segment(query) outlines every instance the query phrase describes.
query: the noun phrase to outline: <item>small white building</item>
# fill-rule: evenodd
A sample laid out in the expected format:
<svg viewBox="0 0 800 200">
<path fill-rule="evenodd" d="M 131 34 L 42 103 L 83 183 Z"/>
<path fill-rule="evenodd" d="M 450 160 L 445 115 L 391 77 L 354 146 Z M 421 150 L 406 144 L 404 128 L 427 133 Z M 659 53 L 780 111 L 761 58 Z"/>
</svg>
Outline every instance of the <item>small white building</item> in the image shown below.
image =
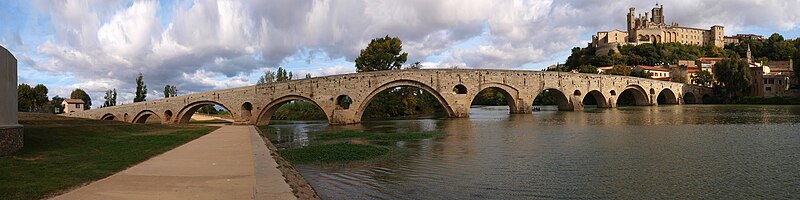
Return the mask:
<svg viewBox="0 0 800 200">
<path fill-rule="evenodd" d="M 63 111 L 64 113 L 81 112 L 85 110 L 85 103 L 83 100 L 79 99 L 65 99 L 61 104 L 64 109 Z"/>
</svg>

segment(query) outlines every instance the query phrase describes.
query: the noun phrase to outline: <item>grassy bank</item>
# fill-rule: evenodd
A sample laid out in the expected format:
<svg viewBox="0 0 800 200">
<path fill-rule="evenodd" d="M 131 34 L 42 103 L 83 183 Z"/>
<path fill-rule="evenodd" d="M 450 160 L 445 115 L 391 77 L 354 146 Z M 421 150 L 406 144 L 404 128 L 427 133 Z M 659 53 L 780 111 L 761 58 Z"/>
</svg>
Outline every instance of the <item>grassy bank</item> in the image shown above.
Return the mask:
<svg viewBox="0 0 800 200">
<path fill-rule="evenodd" d="M 20 114 L 20 123 L 24 125 L 24 149 L 13 156 L 0 157 L 0 193 L 3 199 L 41 199 L 62 191 L 93 181 L 101 179 L 211 132 L 214 128 L 199 126 L 184 126 L 178 127 L 155 124 L 129 124 L 120 122 L 77 119 L 50 115 L 28 114 Z"/>
<path fill-rule="evenodd" d="M 350 131 L 340 131 L 338 132 L 317 132 L 309 133 L 311 140 L 310 145 L 302 148 L 279 150 L 278 153 L 284 158 L 294 164 L 316 164 L 347 163 L 357 161 L 388 160 L 402 154 L 401 150 L 396 147 L 377 145 L 373 143 L 378 142 L 390 142 L 419 140 L 437 137 L 442 134 L 439 132 L 421 132 L 399 133 L 382 133 Z M 260 130 L 270 138 L 274 130 L 266 126 L 261 126 Z M 358 141 L 357 144 L 352 141 Z"/>
</svg>

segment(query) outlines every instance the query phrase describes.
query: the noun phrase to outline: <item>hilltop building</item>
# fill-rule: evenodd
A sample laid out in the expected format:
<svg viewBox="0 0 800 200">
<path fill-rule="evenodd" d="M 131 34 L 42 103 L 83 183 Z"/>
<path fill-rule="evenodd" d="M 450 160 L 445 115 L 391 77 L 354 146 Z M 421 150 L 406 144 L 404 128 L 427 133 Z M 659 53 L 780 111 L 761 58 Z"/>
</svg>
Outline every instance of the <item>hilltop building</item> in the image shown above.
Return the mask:
<svg viewBox="0 0 800 200">
<path fill-rule="evenodd" d="M 683 27 L 676 23 L 668 24 L 665 23 L 664 10 L 663 5 L 659 6 L 658 4 L 648 13 L 636 15 L 635 8 L 630 8 L 627 17 L 627 31 L 616 30 L 600 32 L 593 36 L 591 45 L 596 48 L 596 54 L 601 55 L 607 54 L 611 50 L 618 51 L 617 47 L 623 45 L 636 45 L 648 43 L 667 43 L 674 42 L 693 45 L 703 45 L 710 44 L 722 48 L 724 47 L 724 27 L 719 25 L 712 26 L 710 29 L 706 29 Z"/>
<path fill-rule="evenodd" d="M 765 37 L 761 35 L 751 34 L 736 34 L 738 35 L 730 36 L 725 36 L 724 39 L 724 43 L 725 45 L 732 44 L 737 44 L 744 40 L 765 40 Z"/>
</svg>

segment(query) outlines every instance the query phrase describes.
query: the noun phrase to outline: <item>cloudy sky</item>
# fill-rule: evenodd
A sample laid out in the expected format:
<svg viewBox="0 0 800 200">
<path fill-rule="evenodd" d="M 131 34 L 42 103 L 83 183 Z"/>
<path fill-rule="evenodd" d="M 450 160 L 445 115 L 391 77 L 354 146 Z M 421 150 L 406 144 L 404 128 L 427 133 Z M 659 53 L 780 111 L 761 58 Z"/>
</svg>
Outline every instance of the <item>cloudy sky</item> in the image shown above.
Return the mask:
<svg viewBox="0 0 800 200">
<path fill-rule="evenodd" d="M 91 94 L 95 107 L 102 104 L 103 91 L 116 88 L 123 103 L 132 102 L 135 76 L 141 72 L 149 89 L 148 99 L 161 98 L 164 84 L 177 85 L 180 94 L 251 85 L 265 70 L 273 70 L 280 66 L 296 73 L 320 76 L 354 72 L 354 59 L 371 39 L 387 35 L 401 37 L 405 51 L 409 53 L 409 63 L 420 61 L 427 67 L 457 66 L 471 68 L 514 69 L 540 69 L 565 60 L 571 47 L 587 45 L 593 33 L 603 30 L 625 29 L 625 16 L 629 7 L 637 7 L 638 13 L 649 11 L 657 2 L 641 0 L 407 0 L 248 0 L 226 1 L 200 0 L 166 1 L 90 0 L 1 0 L 0 5 L 0 44 L 10 50 L 19 60 L 19 82 L 31 84 L 43 83 L 50 88 L 50 96 L 68 96 L 71 90 L 80 87 Z M 726 26 L 726 35 L 741 33 L 771 34 L 777 32 L 791 39 L 800 36 L 800 0 L 729 0 L 707 1 L 685 0 L 663 0 L 667 22 L 675 21 L 684 26 L 706 28 L 717 24 Z"/>
</svg>

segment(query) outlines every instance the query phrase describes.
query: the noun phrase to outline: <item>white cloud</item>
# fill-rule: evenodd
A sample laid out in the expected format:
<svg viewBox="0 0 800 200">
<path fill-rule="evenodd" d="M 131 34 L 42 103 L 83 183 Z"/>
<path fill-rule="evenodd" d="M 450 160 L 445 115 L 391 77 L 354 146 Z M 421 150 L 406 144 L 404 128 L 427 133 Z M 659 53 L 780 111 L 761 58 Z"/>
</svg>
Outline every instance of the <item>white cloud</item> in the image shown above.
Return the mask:
<svg viewBox="0 0 800 200">
<path fill-rule="evenodd" d="M 517 68 L 523 65 L 551 60 L 551 56 L 575 46 L 585 46 L 592 32 L 624 28 L 627 9 L 634 5 L 640 13 L 649 11 L 653 2 L 605 0 L 523 0 L 501 1 L 479 0 L 410 0 L 406 1 L 368 0 L 339 1 L 329 0 L 233 0 L 229 1 L 197 0 L 189 3 L 177 2 L 170 6 L 169 13 L 159 13 L 162 5 L 154 1 L 95 0 L 51 1 L 40 0 L 35 3 L 52 21 L 53 36 L 36 47 L 37 56 L 29 56 L 26 63 L 37 70 L 53 73 L 65 73 L 79 83 L 70 87 L 85 87 L 94 92 L 117 88 L 121 99 L 129 100 L 135 86 L 133 82 L 138 72 L 143 73 L 148 86 L 157 90 L 167 84 L 178 85 L 180 90 L 187 93 L 241 86 L 253 83 L 251 74 L 267 67 L 278 66 L 291 57 L 312 49 L 334 59 L 343 57 L 351 62 L 370 39 L 387 35 L 400 37 L 404 42 L 404 50 L 410 54 L 409 62 L 422 61 L 433 55 L 441 56 L 438 64 L 428 63 L 427 67 L 456 65 L 477 68 Z M 721 2 L 674 0 L 663 1 L 668 21 L 675 21 L 687 26 L 706 27 L 716 24 L 725 25 L 729 33 L 747 26 L 783 30 L 796 29 L 800 24 L 800 13 L 793 10 L 800 7 L 800 1 L 768 0 L 732 0 Z M 354 67 L 338 64 L 299 69 L 301 75 L 308 73 L 317 76 L 354 72 Z M 464 44 L 477 38 L 479 42 Z"/>
</svg>

